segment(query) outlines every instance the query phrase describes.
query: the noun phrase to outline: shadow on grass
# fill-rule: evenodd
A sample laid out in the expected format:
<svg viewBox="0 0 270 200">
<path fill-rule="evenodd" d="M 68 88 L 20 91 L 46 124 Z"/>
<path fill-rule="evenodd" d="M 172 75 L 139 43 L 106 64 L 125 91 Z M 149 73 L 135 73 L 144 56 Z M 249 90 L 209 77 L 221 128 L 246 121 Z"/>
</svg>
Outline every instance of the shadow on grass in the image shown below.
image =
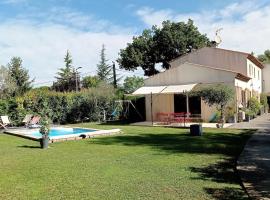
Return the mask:
<svg viewBox="0 0 270 200">
<path fill-rule="evenodd" d="M 197 179 L 204 180 L 210 180 L 215 182 L 241 185 L 241 182 L 237 173 L 236 172 L 236 161 L 248 139 L 255 130 L 242 130 L 242 132 L 238 134 L 230 133 L 229 129 L 225 131 L 221 129 L 216 129 L 205 133 L 202 137 L 193 137 L 188 134 L 169 133 L 147 133 L 147 132 L 135 135 L 124 135 L 97 139 L 94 143 L 104 145 L 115 145 L 138 146 L 147 146 L 159 151 L 167 153 L 215 154 L 225 155 L 228 159 L 210 165 L 205 167 L 191 167 L 190 171 L 199 175 Z M 211 195 L 214 199 L 224 200 L 229 199 L 234 199 L 245 200 L 249 198 L 243 189 L 223 187 L 225 188 L 204 188 L 206 192 Z"/>
<path fill-rule="evenodd" d="M 241 133 L 237 134 L 226 132 L 217 132 L 205 133 L 202 137 L 190 136 L 189 134 L 177 133 L 146 133 L 148 132 L 138 134 L 130 135 L 122 135 L 104 138 L 95 138 L 95 144 L 106 145 L 114 145 L 137 146 L 146 146 L 151 147 L 157 150 L 169 153 L 194 153 L 217 154 L 222 154 L 232 156 L 238 155 L 246 141 L 249 137 L 255 130 L 243 130 Z M 222 129 L 218 129 L 217 131 L 222 131 Z M 152 128 L 151 131 L 155 131 Z"/>
<path fill-rule="evenodd" d="M 232 157 L 228 159 L 205 167 L 199 168 L 192 167 L 189 169 L 193 172 L 198 173 L 199 177 L 195 179 L 205 180 L 209 180 L 220 183 L 224 183 L 240 185 L 243 188 L 242 183 L 236 170 L 236 160 Z M 226 187 L 227 188 L 204 188 L 207 193 L 211 195 L 214 199 L 221 200 L 232 200 L 230 199 L 239 200 L 246 200 L 250 199 L 246 193 L 244 189 L 234 188 L 230 188 Z"/>
<path fill-rule="evenodd" d="M 227 188 L 209 188 L 205 188 L 205 190 L 209 195 L 210 193 L 212 197 L 217 200 L 250 200 L 250 199 L 243 190 L 235 188 L 229 187 L 225 187 Z"/>
<path fill-rule="evenodd" d="M 99 125 L 105 126 L 108 125 L 108 126 L 115 125 L 125 126 L 130 124 L 129 121 L 117 120 L 113 121 L 109 121 L 100 123 Z"/>
<path fill-rule="evenodd" d="M 40 149 L 42 147 L 38 146 L 33 146 L 27 145 L 23 145 L 21 146 L 17 146 L 20 148 L 27 148 L 34 149 L 39 148 Z"/>
<path fill-rule="evenodd" d="M 197 179 L 210 180 L 221 183 L 228 183 L 232 184 L 233 183 L 240 184 L 240 182 L 238 176 L 236 176 L 235 162 L 237 162 L 233 159 L 228 159 L 224 161 L 223 161 L 210 165 L 206 167 L 200 168 L 191 167 L 190 169 L 191 171 L 196 173 L 199 174 L 199 178 L 194 178 Z"/>
</svg>

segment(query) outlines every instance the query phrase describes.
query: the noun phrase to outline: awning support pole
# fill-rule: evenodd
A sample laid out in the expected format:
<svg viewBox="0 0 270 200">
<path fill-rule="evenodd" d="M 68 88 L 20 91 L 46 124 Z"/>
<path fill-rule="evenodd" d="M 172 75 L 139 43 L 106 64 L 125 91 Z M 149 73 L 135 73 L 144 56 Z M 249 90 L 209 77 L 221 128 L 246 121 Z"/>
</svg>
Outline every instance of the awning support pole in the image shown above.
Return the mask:
<svg viewBox="0 0 270 200">
<path fill-rule="evenodd" d="M 189 98 L 188 100 L 189 96 L 188 98 L 188 92 L 186 92 L 186 109 L 187 113 L 186 114 L 188 119 L 189 117 Z M 185 119 L 186 119 L 184 116 L 184 123 L 185 125 L 184 126 L 186 127 L 186 120 Z"/>
<path fill-rule="evenodd" d="M 187 118 L 189 118 L 189 96 L 187 91 L 186 93 L 186 110 Z"/>
<path fill-rule="evenodd" d="M 151 117 L 152 127 L 154 123 L 153 122 L 153 96 L 151 91 Z"/>
</svg>

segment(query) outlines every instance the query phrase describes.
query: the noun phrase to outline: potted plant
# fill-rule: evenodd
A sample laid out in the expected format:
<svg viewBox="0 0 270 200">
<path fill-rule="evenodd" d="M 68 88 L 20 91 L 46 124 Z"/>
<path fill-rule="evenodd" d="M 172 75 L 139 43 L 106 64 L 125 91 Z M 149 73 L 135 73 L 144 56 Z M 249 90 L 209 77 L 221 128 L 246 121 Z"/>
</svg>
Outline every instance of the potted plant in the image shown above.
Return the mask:
<svg viewBox="0 0 270 200">
<path fill-rule="evenodd" d="M 248 122 L 253 118 L 254 114 L 254 112 L 252 110 L 248 109 L 246 109 L 245 113 L 246 117 L 245 115 L 245 120 Z"/>
<path fill-rule="evenodd" d="M 226 107 L 225 112 L 225 118 L 226 118 L 228 123 L 236 123 L 237 121 L 235 106 L 234 105 L 232 106 L 230 105 Z"/>
<path fill-rule="evenodd" d="M 255 118 L 258 114 L 260 110 L 260 102 L 254 97 L 252 97 L 248 102 L 248 110 L 251 111 L 252 114 L 250 116 L 253 118 Z"/>
<path fill-rule="evenodd" d="M 49 120 L 47 118 L 43 118 L 45 119 L 42 119 L 40 123 L 41 125 L 39 132 L 43 135 L 42 136 L 41 141 L 40 139 L 41 148 L 46 149 L 47 149 L 49 145 L 49 141 L 50 125 Z"/>
</svg>

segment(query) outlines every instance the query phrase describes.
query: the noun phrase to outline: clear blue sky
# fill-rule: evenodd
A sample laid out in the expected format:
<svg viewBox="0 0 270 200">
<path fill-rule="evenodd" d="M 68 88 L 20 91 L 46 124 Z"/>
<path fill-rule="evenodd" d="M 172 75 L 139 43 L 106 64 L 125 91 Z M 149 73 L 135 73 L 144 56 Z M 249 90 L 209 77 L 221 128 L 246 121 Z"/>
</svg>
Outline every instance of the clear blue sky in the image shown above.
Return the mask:
<svg viewBox="0 0 270 200">
<path fill-rule="evenodd" d="M 141 21 L 138 18 L 135 13 L 139 9 L 143 7 L 150 7 L 158 10 L 171 9 L 180 12 L 186 13 L 193 12 L 197 12 L 203 9 L 208 10 L 217 9 L 221 9 L 225 6 L 236 1 L 230 0 L 191 0 L 187 1 L 171 0 L 136 0 L 132 1 L 126 0 L 114 0 L 116 1 L 108 0 L 41 0 L 0 0 L 1 4 L 0 8 L 1 18 L 6 19 L 31 13 L 36 14 L 39 12 L 50 12 L 51 9 L 58 7 L 68 8 L 74 11 L 78 11 L 86 15 L 95 15 L 97 18 L 110 20 L 114 23 L 122 25 L 142 25 Z"/>
<path fill-rule="evenodd" d="M 85 74 L 94 74 L 99 57 L 99 52 L 102 44 L 105 44 L 107 48 L 107 56 L 110 61 L 115 60 L 118 55 L 119 49 L 124 48 L 127 42 L 131 42 L 132 36 L 140 34 L 144 28 L 147 28 L 155 24 L 160 25 L 163 20 L 181 21 L 185 21 L 189 18 L 193 19 L 200 31 L 207 34 L 212 39 L 216 29 L 222 27 L 221 37 L 223 41 L 221 47 L 226 48 L 250 52 L 262 53 L 265 49 L 270 48 L 270 41 L 265 41 L 269 39 L 270 31 L 270 4 L 269 0 L 240 0 L 236 1 L 228 0 L 191 0 L 187 1 L 173 0 L 138 0 L 134 1 L 122 0 L 28 0 L 0 0 L 0 65 L 6 65 L 12 56 L 18 56 L 22 57 L 25 66 L 29 71 L 32 77 L 36 77 L 36 83 L 52 81 L 56 72 L 63 64 L 63 58 L 67 49 L 70 50 L 74 60 L 74 65 L 83 67 L 82 72 Z M 129 71 L 124 75 L 133 75 Z M 135 74 L 142 74 L 138 70 Z"/>
<path fill-rule="evenodd" d="M 216 9 L 218 10 L 235 1 L 232 0 L 191 0 L 187 1 L 171 0 L 136 0 L 132 1 L 124 0 L 57 0 L 0 0 L 1 4 L 0 9 L 1 20 L 8 20 L 16 18 L 22 18 L 27 17 L 38 22 L 45 22 L 47 17 L 45 14 L 40 17 L 40 13 L 50 13 L 56 9 L 67 9 L 73 12 L 78 12 L 82 15 L 91 16 L 98 20 L 107 20 L 116 25 L 128 27 L 136 27 L 139 31 L 146 26 L 136 13 L 139 10 L 146 7 L 158 10 L 171 10 L 180 13 L 190 13 L 199 12 L 202 10 L 210 10 Z"/>
</svg>

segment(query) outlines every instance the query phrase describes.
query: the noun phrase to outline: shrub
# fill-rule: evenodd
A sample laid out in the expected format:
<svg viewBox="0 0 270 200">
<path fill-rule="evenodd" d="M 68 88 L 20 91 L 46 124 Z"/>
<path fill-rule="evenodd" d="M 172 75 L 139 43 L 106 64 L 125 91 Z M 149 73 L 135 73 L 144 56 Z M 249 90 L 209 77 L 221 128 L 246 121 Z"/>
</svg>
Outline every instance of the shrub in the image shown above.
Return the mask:
<svg viewBox="0 0 270 200">
<path fill-rule="evenodd" d="M 213 85 L 203 87 L 205 86 L 203 86 L 195 91 L 194 91 L 192 95 L 197 95 L 199 96 L 210 106 L 216 105 L 218 109 L 219 112 L 220 110 L 222 126 L 223 128 L 225 121 L 225 110 L 228 104 L 233 100 L 235 93 L 235 92 L 232 87 L 222 84 L 215 84 Z"/>
<path fill-rule="evenodd" d="M 51 119 L 54 123 L 58 123 L 63 124 L 80 122 L 85 120 L 92 121 L 97 121 L 103 118 L 102 112 L 111 113 L 113 109 L 113 103 L 116 97 L 115 95 L 115 91 L 112 86 L 105 85 L 101 85 L 97 88 L 86 89 L 77 93 L 73 92 L 64 93 L 46 90 L 41 90 L 37 89 L 29 91 L 23 96 L 6 100 L 0 100 L 0 115 L 9 115 L 15 125 L 20 125 L 22 121 L 26 114 L 33 114 L 42 116 L 46 116 Z"/>
<path fill-rule="evenodd" d="M 252 97 L 248 102 L 248 109 L 251 115 L 252 113 L 254 116 L 258 114 L 260 110 L 261 106 L 260 107 L 260 103 L 257 98 Z"/>
<path fill-rule="evenodd" d="M 0 115 L 7 115 L 8 111 L 8 101 L 6 100 L 0 100 Z"/>
<path fill-rule="evenodd" d="M 263 107 L 265 111 L 268 110 L 269 107 L 268 102 L 267 95 L 268 94 L 262 93 L 260 97 L 260 102 Z"/>
</svg>

